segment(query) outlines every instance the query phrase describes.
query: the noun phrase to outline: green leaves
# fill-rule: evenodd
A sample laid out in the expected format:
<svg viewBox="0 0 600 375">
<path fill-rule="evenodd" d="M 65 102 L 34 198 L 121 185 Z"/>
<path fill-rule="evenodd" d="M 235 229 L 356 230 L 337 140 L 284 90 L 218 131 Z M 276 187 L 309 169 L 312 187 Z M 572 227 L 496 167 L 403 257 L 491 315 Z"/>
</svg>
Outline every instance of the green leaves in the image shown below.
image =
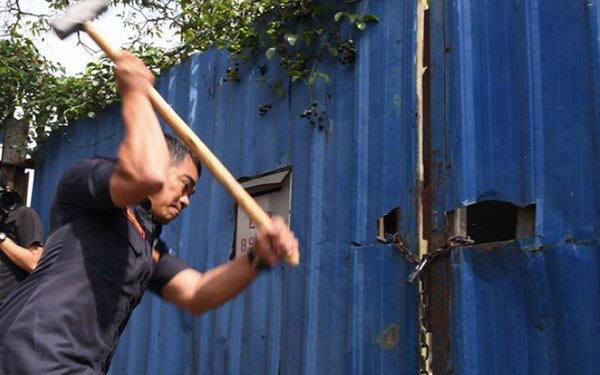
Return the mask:
<svg viewBox="0 0 600 375">
<path fill-rule="evenodd" d="M 375 23 L 379 22 L 378 17 L 368 14 L 363 15 L 355 14 L 351 13 L 347 11 L 339 11 L 334 16 L 334 20 L 337 24 L 344 17 L 348 18 L 348 22 L 353 25 L 358 29 L 362 31 L 367 28 L 367 23 Z"/>
<path fill-rule="evenodd" d="M 362 21 L 366 23 L 372 22 L 377 23 L 379 22 L 379 18 L 373 15 L 365 15 L 363 16 L 362 17 Z"/>
<path fill-rule="evenodd" d="M 265 55 L 267 59 L 271 60 L 276 52 L 276 48 L 275 47 L 271 47 L 266 50 Z"/>
<path fill-rule="evenodd" d="M 319 69 L 319 64 L 326 59 L 333 59 L 344 65 L 353 64 L 357 55 L 357 48 L 353 41 L 359 32 L 367 29 L 370 24 L 379 22 L 378 17 L 365 13 L 369 2 L 358 0 L 333 1 L 289 0 L 207 0 L 197 1 L 183 0 L 161 1 L 129 0 L 110 0 L 115 9 L 122 9 L 120 16 L 124 26 L 135 34 L 130 43 L 131 48 L 157 75 L 195 53 L 212 48 L 226 49 L 234 63 L 223 74 L 223 81 L 236 82 L 240 80 L 238 65 L 251 61 L 264 62 L 253 58 L 258 55 L 280 65 L 281 70 L 261 74 L 260 81 L 278 95 L 285 95 L 284 82 L 301 82 L 310 88 L 317 83 L 328 85 L 331 78 Z M 111 63 L 105 59 L 90 63 L 82 73 L 75 76 L 64 76 L 64 70 L 60 65 L 47 61 L 25 35 L 42 39 L 50 28 L 49 21 L 69 4 L 70 0 L 45 0 L 50 9 L 48 14 L 22 14 L 17 7 L 8 7 L 0 11 L 1 15 L 10 20 L 2 30 L 9 39 L 0 40 L 0 85 L 4 93 L 0 97 L 0 121 L 20 110 L 37 135 L 33 140 L 43 140 L 53 130 L 79 118 L 94 117 L 117 98 Z M 155 47 L 153 39 L 173 32 L 180 43 L 167 50 Z M 15 0 L 6 0 L 12 5 Z"/>
<path fill-rule="evenodd" d="M 315 84 L 317 78 L 319 78 L 323 80 L 325 84 L 328 84 L 330 80 L 329 76 L 327 74 L 319 72 L 313 72 L 310 76 L 308 80 L 308 85 L 312 86 L 313 85 Z"/>
<path fill-rule="evenodd" d="M 347 12 L 337 12 L 334 17 L 334 21 L 337 22 L 339 22 L 342 17 L 347 15 Z"/>
<path fill-rule="evenodd" d="M 29 124 L 32 136 L 25 144 L 15 146 L 25 150 L 30 142 L 40 144 L 53 131 L 78 119 L 88 117 L 93 118 L 107 106 L 118 99 L 116 85 L 113 76 L 112 64 L 106 57 L 88 64 L 84 72 L 76 76 L 65 76 L 62 67 L 45 59 L 35 47 L 32 41 L 24 37 L 16 36 L 10 39 L 0 40 L 0 85 L 3 89 L 3 95 L 0 95 L 0 123 L 18 112 L 22 113 L 22 120 Z M 162 53 L 159 49 L 148 48 L 134 51 L 151 67 L 160 68 L 165 59 L 161 59 Z"/>
<path fill-rule="evenodd" d="M 53 74 L 60 71 L 59 67 L 49 62 L 41 56 L 29 38 L 14 38 L 0 40 L 0 85 L 3 91 L 0 101 L 0 122 L 13 115 L 18 108 L 25 119 L 40 117 L 40 113 L 44 111 L 45 105 L 40 105 L 48 100 L 47 91 L 53 88 Z"/>
<path fill-rule="evenodd" d="M 289 43 L 290 46 L 294 46 L 296 43 L 298 39 L 298 35 L 288 33 L 284 36 L 285 40 Z"/>
</svg>

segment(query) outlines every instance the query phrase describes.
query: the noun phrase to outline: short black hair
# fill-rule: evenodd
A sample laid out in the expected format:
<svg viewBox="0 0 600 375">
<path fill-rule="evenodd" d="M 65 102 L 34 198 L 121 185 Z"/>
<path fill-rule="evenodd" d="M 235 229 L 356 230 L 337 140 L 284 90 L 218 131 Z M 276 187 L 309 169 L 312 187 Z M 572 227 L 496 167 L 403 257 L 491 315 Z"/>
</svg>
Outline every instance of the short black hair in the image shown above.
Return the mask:
<svg viewBox="0 0 600 375">
<path fill-rule="evenodd" d="M 170 161 L 172 165 L 177 165 L 184 159 L 186 155 L 190 156 L 196 167 L 198 172 L 198 177 L 201 177 L 202 168 L 201 164 L 199 160 L 191 151 L 186 145 L 177 138 L 171 135 L 164 133 L 165 140 L 167 144 L 168 150 L 170 157 Z"/>
</svg>

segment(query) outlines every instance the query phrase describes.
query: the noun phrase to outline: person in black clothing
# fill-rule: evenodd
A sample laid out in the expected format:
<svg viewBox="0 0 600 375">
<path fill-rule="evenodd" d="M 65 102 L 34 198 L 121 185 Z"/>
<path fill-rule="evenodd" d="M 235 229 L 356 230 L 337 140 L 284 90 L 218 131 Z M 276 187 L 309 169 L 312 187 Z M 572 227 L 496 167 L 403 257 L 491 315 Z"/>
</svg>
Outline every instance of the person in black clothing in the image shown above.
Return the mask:
<svg viewBox="0 0 600 375">
<path fill-rule="evenodd" d="M 4 174 L 0 171 L 0 197 L 10 198 L 10 205 L 2 205 L 0 200 L 0 306 L 11 291 L 34 270 L 43 252 L 43 228 L 39 217 L 36 211 L 21 204 L 15 192 L 11 192 Z"/>
<path fill-rule="evenodd" d="M 116 64 L 115 72 L 119 87 L 125 132 L 115 160 L 98 158 L 85 160 L 68 169 L 59 183 L 51 214 L 51 226 L 43 256 L 36 270 L 18 286 L 0 308 L 0 374 L 95 374 L 107 372 L 118 340 L 133 310 L 148 288 L 169 302 L 193 314 L 199 314 L 216 307 L 232 298 L 256 278 L 263 266 L 272 267 L 282 259 L 298 255 L 298 241 L 280 217 L 273 218 L 271 228 L 258 230 L 254 248 L 247 257 L 239 258 L 202 273 L 191 268 L 168 251 L 168 246 L 159 239 L 161 227 L 174 219 L 188 206 L 200 173 L 199 163 L 182 143 L 163 134 L 148 97 L 153 76 L 141 61 L 125 51 Z"/>
</svg>

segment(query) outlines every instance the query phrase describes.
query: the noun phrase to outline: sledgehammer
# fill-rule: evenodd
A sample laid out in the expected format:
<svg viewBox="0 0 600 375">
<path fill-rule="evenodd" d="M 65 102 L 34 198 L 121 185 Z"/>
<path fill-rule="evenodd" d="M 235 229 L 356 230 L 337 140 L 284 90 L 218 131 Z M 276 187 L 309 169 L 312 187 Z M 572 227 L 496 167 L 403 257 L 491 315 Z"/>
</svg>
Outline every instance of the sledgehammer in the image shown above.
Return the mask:
<svg viewBox="0 0 600 375">
<path fill-rule="evenodd" d="M 220 161 L 177 114 L 154 88 L 149 87 L 149 97 L 155 109 L 163 118 L 177 135 L 190 149 L 198 158 L 201 162 L 222 185 L 234 199 L 260 227 L 266 228 L 271 226 L 271 220 L 264 211 L 237 181 Z M 108 8 L 108 0 L 82 0 L 69 7 L 63 16 L 53 21 L 52 25 L 57 35 L 62 39 L 79 30 L 85 31 L 113 62 L 121 58 L 121 50 L 112 46 L 110 42 L 104 38 L 91 21 Z M 299 255 L 284 259 L 289 265 L 296 266 L 299 262 Z"/>
</svg>

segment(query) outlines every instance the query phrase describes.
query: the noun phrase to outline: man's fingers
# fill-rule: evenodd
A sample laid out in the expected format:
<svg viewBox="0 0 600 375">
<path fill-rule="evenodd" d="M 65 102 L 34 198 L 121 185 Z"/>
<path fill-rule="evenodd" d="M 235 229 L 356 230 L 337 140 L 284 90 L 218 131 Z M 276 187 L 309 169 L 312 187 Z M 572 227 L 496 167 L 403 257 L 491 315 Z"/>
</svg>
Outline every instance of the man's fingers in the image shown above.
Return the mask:
<svg viewBox="0 0 600 375">
<path fill-rule="evenodd" d="M 153 84 L 154 80 L 154 76 L 152 73 L 141 60 L 130 53 L 124 51 L 120 59 L 116 61 L 115 73 L 118 81 L 121 93 L 135 91 L 145 92 L 148 90 L 148 86 Z"/>
<path fill-rule="evenodd" d="M 289 256 L 298 251 L 298 242 L 294 234 L 289 229 L 285 224 L 281 218 L 276 218 L 273 226 L 274 232 L 272 235 L 272 242 L 274 245 L 276 253 L 278 258 L 284 258 Z"/>
<path fill-rule="evenodd" d="M 287 226 L 281 217 L 274 217 L 269 227 L 265 228 L 261 228 L 257 234 L 257 254 L 260 258 L 262 263 L 272 266 L 276 265 L 279 260 L 291 257 L 298 252 L 298 241 L 294 234 Z"/>
<path fill-rule="evenodd" d="M 258 254 L 257 254 L 260 258 L 261 263 L 265 264 L 269 266 L 273 266 L 277 263 L 277 258 L 274 252 L 274 247 L 272 235 L 272 231 L 270 229 L 266 230 L 259 230 L 257 234 L 256 245 L 257 243 L 257 250 L 259 250 Z M 260 246 L 260 251 L 258 248 Z"/>
<path fill-rule="evenodd" d="M 284 221 L 280 216 L 275 216 L 277 217 L 273 217 L 271 221 L 271 225 L 268 229 L 268 234 L 271 236 L 275 236 L 279 234 L 280 232 L 286 228 L 286 225 Z"/>
</svg>

